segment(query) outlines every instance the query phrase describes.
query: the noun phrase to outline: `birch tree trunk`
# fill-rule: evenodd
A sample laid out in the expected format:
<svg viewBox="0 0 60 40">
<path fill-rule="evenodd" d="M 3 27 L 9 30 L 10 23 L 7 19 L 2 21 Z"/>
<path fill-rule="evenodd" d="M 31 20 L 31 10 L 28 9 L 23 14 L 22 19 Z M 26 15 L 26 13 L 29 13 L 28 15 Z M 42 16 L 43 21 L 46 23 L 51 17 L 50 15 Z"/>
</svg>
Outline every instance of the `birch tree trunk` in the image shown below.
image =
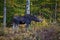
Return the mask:
<svg viewBox="0 0 60 40">
<path fill-rule="evenodd" d="M 30 0 L 26 0 L 26 14 L 30 14 Z"/>
<path fill-rule="evenodd" d="M 3 27 L 6 27 L 6 0 L 4 0 L 4 14 L 3 23 Z"/>
</svg>

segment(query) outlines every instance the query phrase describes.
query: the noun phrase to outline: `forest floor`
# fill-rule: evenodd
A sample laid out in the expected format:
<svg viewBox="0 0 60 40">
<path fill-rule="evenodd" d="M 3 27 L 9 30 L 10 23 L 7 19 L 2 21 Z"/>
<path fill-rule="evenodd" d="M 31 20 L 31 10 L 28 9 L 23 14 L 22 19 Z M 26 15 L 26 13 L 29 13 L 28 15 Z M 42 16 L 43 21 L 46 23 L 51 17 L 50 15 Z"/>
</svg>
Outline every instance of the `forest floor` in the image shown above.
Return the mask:
<svg viewBox="0 0 60 40">
<path fill-rule="evenodd" d="M 60 27 L 56 25 L 51 25 L 48 27 L 34 27 L 30 29 L 27 30 L 23 27 L 22 29 L 20 26 L 18 30 L 13 30 L 11 26 L 10 28 L 7 27 L 3 29 L 0 29 L 0 40 L 60 40 Z"/>
</svg>

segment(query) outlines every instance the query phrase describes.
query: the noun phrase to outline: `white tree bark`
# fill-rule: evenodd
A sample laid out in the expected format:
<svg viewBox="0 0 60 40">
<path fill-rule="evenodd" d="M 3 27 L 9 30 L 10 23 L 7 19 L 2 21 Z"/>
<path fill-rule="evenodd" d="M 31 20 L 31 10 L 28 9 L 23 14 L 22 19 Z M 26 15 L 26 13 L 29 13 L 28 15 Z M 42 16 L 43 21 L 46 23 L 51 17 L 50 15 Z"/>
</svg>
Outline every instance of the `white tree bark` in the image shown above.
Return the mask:
<svg viewBox="0 0 60 40">
<path fill-rule="evenodd" d="M 6 27 L 6 0 L 4 0 L 4 15 L 3 22 L 3 26 Z"/>
<path fill-rule="evenodd" d="M 30 0 L 26 0 L 26 14 L 30 14 Z"/>
</svg>

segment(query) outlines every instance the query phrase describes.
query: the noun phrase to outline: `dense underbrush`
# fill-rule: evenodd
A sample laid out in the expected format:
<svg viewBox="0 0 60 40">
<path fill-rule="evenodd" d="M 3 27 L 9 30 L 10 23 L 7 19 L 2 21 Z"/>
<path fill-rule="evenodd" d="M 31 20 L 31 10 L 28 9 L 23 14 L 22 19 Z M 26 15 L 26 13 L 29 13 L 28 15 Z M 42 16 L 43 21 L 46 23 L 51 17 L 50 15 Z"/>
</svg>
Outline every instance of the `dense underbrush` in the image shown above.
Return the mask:
<svg viewBox="0 0 60 40">
<path fill-rule="evenodd" d="M 20 27 L 17 33 L 17 31 L 14 32 L 14 34 L 12 28 L 6 28 L 3 32 L 1 29 L 0 34 L 0 40 L 60 40 L 60 27 L 55 25 L 51 25 L 48 27 L 33 27 L 27 30 L 28 31 L 24 30 L 26 28 L 21 29 Z"/>
</svg>

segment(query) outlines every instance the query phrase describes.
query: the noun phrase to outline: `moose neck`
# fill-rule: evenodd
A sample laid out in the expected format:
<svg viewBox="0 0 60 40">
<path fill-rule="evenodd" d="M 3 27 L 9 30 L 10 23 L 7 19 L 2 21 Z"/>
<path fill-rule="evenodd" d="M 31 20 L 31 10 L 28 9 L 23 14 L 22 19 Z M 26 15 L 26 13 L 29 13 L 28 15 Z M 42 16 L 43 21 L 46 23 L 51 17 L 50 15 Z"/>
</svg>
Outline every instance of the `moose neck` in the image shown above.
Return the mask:
<svg viewBox="0 0 60 40">
<path fill-rule="evenodd" d="M 30 0 L 26 0 L 26 14 L 30 14 Z"/>
</svg>

